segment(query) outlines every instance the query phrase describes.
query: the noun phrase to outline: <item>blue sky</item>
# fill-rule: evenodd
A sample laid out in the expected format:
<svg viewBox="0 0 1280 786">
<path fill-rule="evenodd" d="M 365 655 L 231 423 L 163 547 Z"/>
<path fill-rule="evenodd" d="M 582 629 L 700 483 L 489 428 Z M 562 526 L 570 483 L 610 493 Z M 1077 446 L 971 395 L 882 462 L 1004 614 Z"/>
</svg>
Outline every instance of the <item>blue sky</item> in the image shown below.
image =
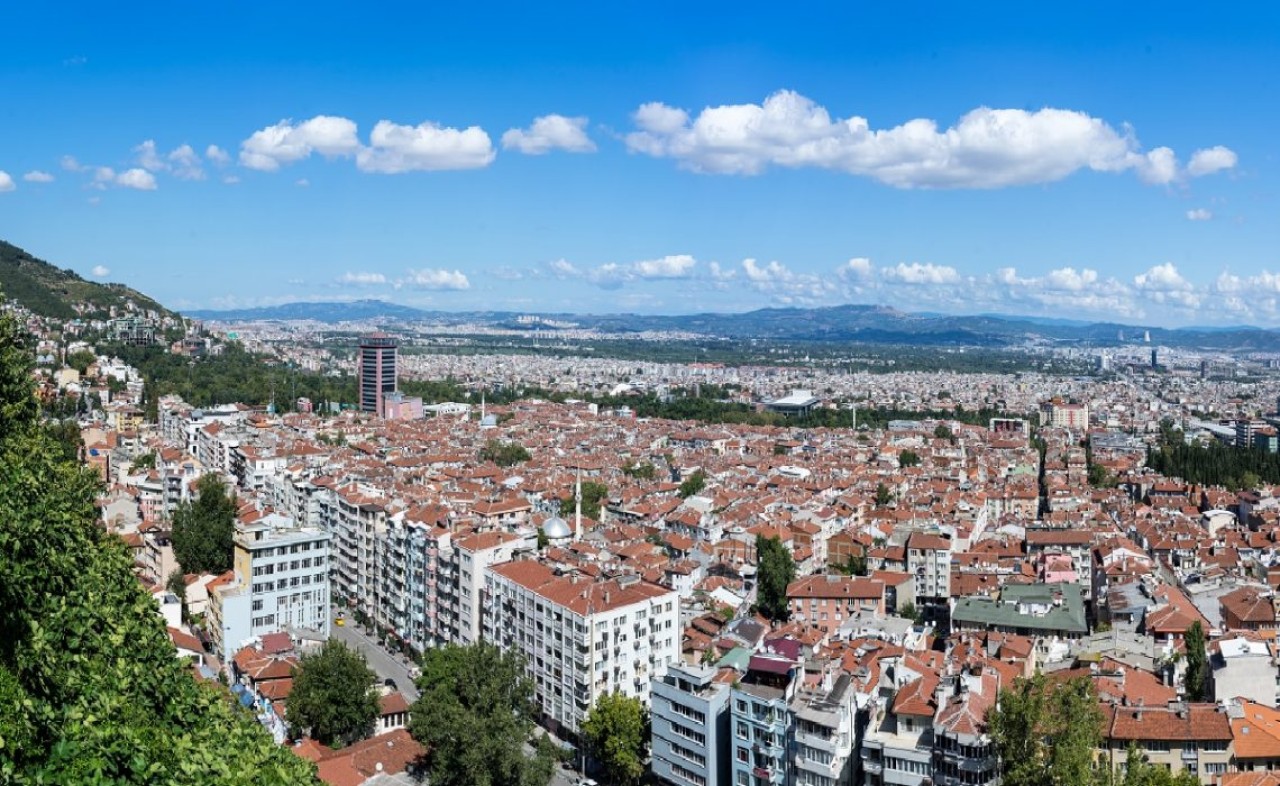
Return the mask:
<svg viewBox="0 0 1280 786">
<path fill-rule="evenodd" d="M 882 303 L 910 310 L 1036 314 L 1163 324 L 1280 324 L 1280 230 L 1276 128 L 1280 107 L 1280 13 L 1267 3 L 1241 12 L 1162 4 L 1158 12 L 1083 4 L 1066 19 L 1019 4 L 921 4 L 902 12 L 865 5 L 647 4 L 622 11 L 601 3 L 488 5 L 482 10 L 318 2 L 299 7 L 231 2 L 187 9 L 169 4 L 32 4 L 0 10 L 7 45 L 0 52 L 0 237 L 87 277 L 125 282 L 180 308 L 262 305 L 294 300 L 374 297 L 431 308 L 595 312 L 736 311 L 765 306 Z"/>
</svg>

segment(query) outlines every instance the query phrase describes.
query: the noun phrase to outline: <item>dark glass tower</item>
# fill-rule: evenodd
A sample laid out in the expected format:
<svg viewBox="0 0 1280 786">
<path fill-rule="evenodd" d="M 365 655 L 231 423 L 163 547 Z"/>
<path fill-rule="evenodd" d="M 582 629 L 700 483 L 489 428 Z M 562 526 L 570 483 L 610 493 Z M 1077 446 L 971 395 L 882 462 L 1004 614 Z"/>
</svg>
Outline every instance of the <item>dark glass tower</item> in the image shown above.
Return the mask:
<svg viewBox="0 0 1280 786">
<path fill-rule="evenodd" d="M 384 399 L 386 395 L 397 390 L 397 339 L 384 333 L 375 333 L 360 338 L 357 365 L 357 375 L 360 411 L 375 413 L 380 416 L 384 415 Z"/>
</svg>

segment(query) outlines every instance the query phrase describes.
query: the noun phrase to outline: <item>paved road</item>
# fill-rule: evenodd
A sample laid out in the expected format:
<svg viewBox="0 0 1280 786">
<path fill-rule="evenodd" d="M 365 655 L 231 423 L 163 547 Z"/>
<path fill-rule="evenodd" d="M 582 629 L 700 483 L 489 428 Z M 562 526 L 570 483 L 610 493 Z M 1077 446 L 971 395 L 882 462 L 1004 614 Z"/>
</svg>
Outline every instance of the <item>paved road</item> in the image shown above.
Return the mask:
<svg viewBox="0 0 1280 786">
<path fill-rule="evenodd" d="M 396 682 L 399 690 L 410 703 L 416 700 L 419 694 L 408 674 L 409 665 L 404 659 L 389 653 L 368 637 L 352 618 L 348 617 L 344 626 L 331 625 L 331 636 L 340 640 L 362 653 L 380 680 L 391 678 Z"/>
</svg>

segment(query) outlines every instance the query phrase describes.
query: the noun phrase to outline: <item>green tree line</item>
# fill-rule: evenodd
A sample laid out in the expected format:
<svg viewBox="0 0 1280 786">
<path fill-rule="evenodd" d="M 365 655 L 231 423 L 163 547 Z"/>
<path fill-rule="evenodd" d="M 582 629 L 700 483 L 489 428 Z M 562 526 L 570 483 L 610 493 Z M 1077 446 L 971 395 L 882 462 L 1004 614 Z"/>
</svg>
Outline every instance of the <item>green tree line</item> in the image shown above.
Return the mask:
<svg viewBox="0 0 1280 786">
<path fill-rule="evenodd" d="M 1280 455 L 1253 448 L 1238 448 L 1215 441 L 1205 445 L 1185 443 L 1181 430 L 1166 428 L 1158 448 L 1148 451 L 1147 464 L 1162 474 L 1196 484 L 1219 485 L 1235 490 L 1255 488 L 1259 483 L 1280 483 Z"/>
</svg>

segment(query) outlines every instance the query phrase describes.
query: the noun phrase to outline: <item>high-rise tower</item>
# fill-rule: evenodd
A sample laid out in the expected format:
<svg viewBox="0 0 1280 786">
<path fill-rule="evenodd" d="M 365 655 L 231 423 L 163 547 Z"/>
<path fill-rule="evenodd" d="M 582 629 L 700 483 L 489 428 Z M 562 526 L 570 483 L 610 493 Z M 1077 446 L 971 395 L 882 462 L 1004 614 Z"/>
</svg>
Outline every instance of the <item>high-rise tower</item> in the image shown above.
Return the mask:
<svg viewBox="0 0 1280 786">
<path fill-rule="evenodd" d="M 374 413 L 380 416 L 385 414 L 385 395 L 397 391 L 397 339 L 384 333 L 378 332 L 360 338 L 357 362 L 357 376 L 360 411 Z"/>
</svg>

